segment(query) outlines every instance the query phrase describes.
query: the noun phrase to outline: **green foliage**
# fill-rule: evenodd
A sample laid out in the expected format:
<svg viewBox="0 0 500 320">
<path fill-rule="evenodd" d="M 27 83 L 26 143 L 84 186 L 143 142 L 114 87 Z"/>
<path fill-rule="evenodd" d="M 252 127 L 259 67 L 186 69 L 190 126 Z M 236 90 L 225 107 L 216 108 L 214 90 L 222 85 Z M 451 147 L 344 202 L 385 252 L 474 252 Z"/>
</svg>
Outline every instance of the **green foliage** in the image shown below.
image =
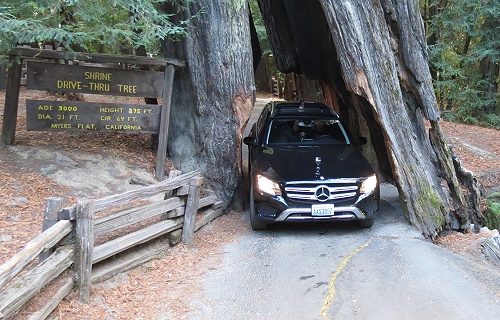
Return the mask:
<svg viewBox="0 0 500 320">
<path fill-rule="evenodd" d="M 94 52 L 132 54 L 136 48 L 143 46 L 150 52 L 156 53 L 162 40 L 176 40 L 186 36 L 186 31 L 189 21 L 182 21 L 178 24 L 174 24 L 170 21 L 172 16 L 161 11 L 161 4 L 166 1 L 160 0 L 31 0 L 26 1 L 10 0 L 4 0 L 0 8 L 0 55 L 5 54 L 16 44 L 34 44 L 41 47 L 48 44 L 57 47 L 61 46 L 69 50 L 83 50 Z M 194 0 L 169 0 L 179 5 L 185 5 Z"/>
<path fill-rule="evenodd" d="M 272 52 L 267 35 L 267 33 L 262 16 L 258 5 L 257 0 L 248 0 L 255 28 L 258 36 L 262 51 L 262 55 L 272 55 Z"/>
<path fill-rule="evenodd" d="M 485 225 L 490 229 L 500 229 L 500 192 L 497 192 L 492 194 L 487 197 L 487 204 L 488 208 L 485 212 L 484 214 L 485 218 Z"/>
<path fill-rule="evenodd" d="M 262 56 L 267 56 L 271 57 L 269 65 L 269 75 L 271 75 L 275 78 L 282 82 L 284 81 L 284 74 L 279 71 L 276 66 L 272 57 L 273 53 L 271 48 L 263 18 L 261 14 L 259 6 L 257 0 L 248 0 L 249 5 L 252 17 L 262 51 Z"/>
<path fill-rule="evenodd" d="M 500 50 L 500 0 L 421 0 L 420 2 L 427 26 L 427 32 L 429 37 L 430 59 L 437 99 L 444 116 L 449 120 L 484 125 L 499 127 L 499 117 L 500 95 L 498 91 L 499 78 Z"/>
</svg>

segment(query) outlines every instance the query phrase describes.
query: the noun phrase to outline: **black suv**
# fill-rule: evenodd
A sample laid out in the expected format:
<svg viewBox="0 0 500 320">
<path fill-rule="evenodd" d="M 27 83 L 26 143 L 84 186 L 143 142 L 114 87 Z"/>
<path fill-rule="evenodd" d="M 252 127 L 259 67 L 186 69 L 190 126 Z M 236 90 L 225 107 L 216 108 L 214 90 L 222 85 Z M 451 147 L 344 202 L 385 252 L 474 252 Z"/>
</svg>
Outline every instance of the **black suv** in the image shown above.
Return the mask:
<svg viewBox="0 0 500 320">
<path fill-rule="evenodd" d="M 264 108 L 257 122 L 253 125 L 250 135 L 243 140 L 249 149 L 250 205 L 250 222 L 254 230 L 265 229 L 268 224 L 279 222 L 312 221 L 357 220 L 360 227 L 372 227 L 374 220 L 373 214 L 379 210 L 379 184 L 373 168 L 356 147 L 367 142 L 366 138 L 353 139 L 340 120 L 338 114 L 326 105 L 321 103 L 281 101 L 268 103 Z"/>
</svg>

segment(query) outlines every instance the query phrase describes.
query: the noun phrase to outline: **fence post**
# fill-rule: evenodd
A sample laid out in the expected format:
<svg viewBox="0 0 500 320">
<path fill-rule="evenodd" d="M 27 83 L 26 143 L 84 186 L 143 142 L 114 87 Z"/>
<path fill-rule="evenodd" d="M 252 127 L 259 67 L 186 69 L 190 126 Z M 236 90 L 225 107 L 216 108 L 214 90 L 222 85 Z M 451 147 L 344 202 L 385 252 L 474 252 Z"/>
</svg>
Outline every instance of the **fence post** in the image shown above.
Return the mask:
<svg viewBox="0 0 500 320">
<path fill-rule="evenodd" d="M 90 301 L 90 292 L 91 280 L 92 264 L 94 241 L 94 200 L 86 199 L 79 199 L 76 206 L 76 232 L 75 255 L 75 283 L 79 289 L 79 298 L 82 303 L 88 304 Z"/>
<path fill-rule="evenodd" d="M 46 199 L 46 204 L 44 213 L 44 217 L 42 225 L 42 232 L 48 229 L 52 226 L 58 222 L 58 212 L 62 209 L 63 199 L 59 197 L 50 197 Z M 41 253 L 39 256 L 39 262 L 41 263 L 51 255 L 54 251 L 54 249 L 50 249 Z"/>
<path fill-rule="evenodd" d="M 199 201 L 200 195 L 200 187 L 203 181 L 203 177 L 197 177 L 192 179 L 189 185 L 189 191 L 187 199 L 183 226 L 182 237 L 182 241 L 186 246 L 191 246 L 193 242 L 194 233 L 195 229 L 196 215 L 198 208 Z"/>
<path fill-rule="evenodd" d="M 180 176 L 183 173 L 179 170 L 174 170 L 176 169 L 169 171 L 168 179 L 169 179 Z M 170 191 L 166 191 L 165 194 L 164 198 L 165 200 L 173 196 L 174 194 L 174 190 L 168 190 Z"/>
</svg>

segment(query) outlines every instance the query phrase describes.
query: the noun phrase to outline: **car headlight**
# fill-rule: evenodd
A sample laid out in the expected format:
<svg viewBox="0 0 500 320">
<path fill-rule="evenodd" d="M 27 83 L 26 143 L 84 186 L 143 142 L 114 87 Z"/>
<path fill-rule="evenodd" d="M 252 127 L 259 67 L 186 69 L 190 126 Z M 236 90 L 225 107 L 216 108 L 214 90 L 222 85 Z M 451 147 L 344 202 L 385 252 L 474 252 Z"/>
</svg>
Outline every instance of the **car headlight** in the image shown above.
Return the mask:
<svg viewBox="0 0 500 320">
<path fill-rule="evenodd" d="M 275 196 L 277 196 L 281 195 L 281 190 L 278 184 L 264 176 L 260 175 L 257 175 L 257 189 L 261 191 L 262 192 Z"/>
<path fill-rule="evenodd" d="M 376 189 L 377 185 L 377 179 L 376 175 L 373 175 L 363 181 L 360 188 L 360 193 L 367 194 L 372 192 Z"/>
</svg>

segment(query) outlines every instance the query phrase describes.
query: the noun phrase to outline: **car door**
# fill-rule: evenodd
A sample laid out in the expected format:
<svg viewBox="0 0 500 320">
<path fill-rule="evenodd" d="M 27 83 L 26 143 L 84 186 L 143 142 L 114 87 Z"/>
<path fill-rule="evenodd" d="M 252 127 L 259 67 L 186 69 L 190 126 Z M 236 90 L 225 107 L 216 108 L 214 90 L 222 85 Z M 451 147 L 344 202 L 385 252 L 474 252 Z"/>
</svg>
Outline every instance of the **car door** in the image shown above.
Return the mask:
<svg viewBox="0 0 500 320">
<path fill-rule="evenodd" d="M 262 112 L 257 121 L 252 128 L 249 136 L 255 137 L 255 145 L 248 145 L 249 157 L 249 162 L 248 169 L 250 174 L 252 165 L 257 158 L 261 152 L 262 145 L 264 142 L 265 136 L 267 131 L 266 128 L 268 122 L 269 114 L 270 116 L 269 108 L 265 107 Z"/>
</svg>

